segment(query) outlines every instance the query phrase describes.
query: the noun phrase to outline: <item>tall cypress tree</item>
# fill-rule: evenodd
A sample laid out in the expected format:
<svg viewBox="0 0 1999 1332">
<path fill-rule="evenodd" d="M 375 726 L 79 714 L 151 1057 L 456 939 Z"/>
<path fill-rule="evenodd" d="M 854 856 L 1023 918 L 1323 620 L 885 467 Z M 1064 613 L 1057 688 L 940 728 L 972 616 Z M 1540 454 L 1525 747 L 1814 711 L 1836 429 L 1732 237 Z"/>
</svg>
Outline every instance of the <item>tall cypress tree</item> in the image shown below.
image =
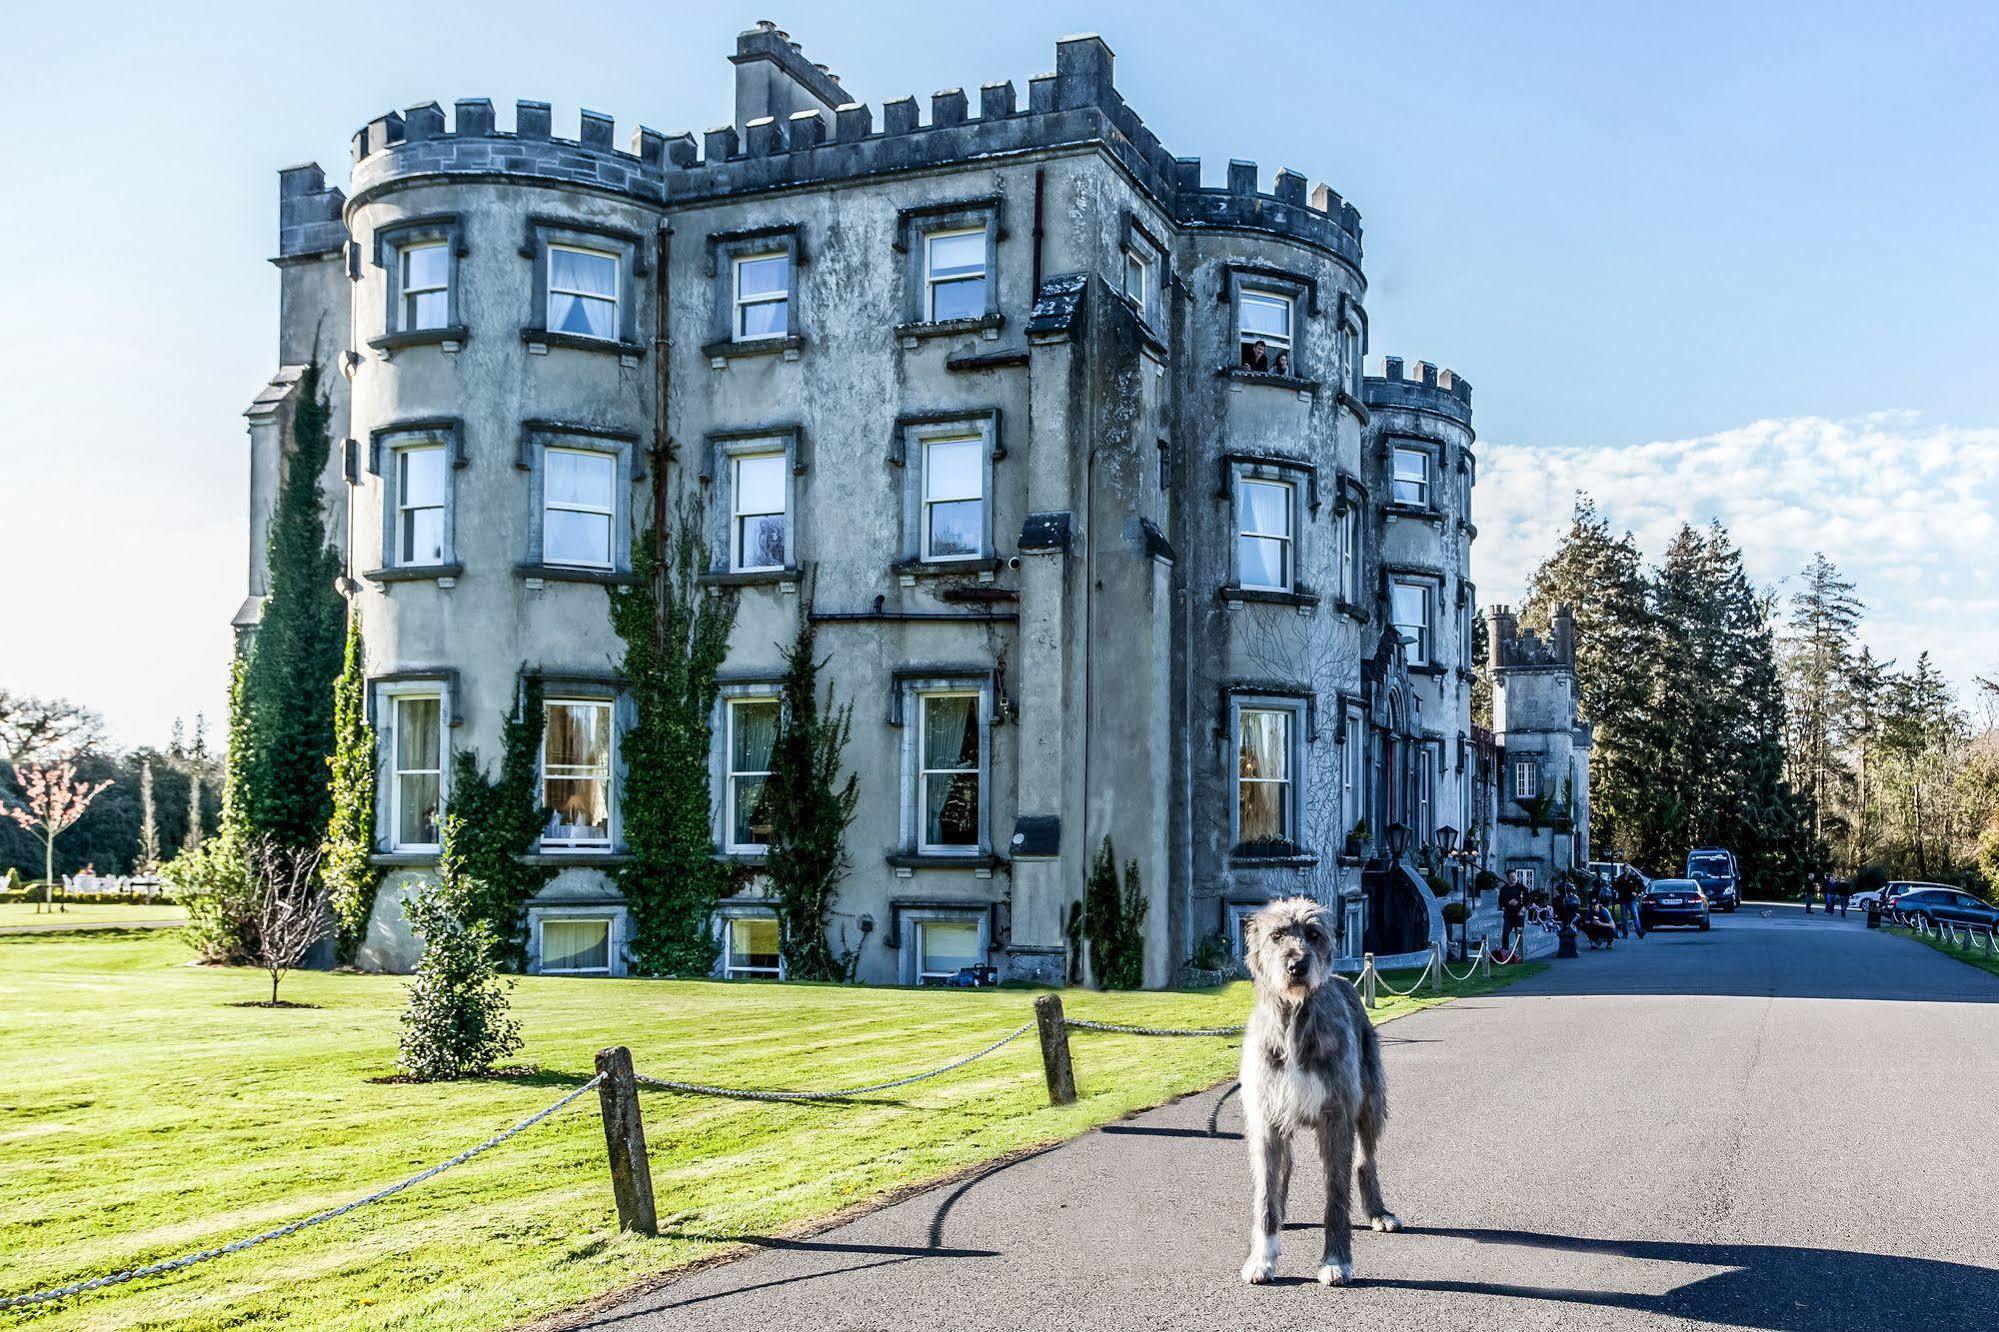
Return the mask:
<svg viewBox="0 0 1999 1332">
<path fill-rule="evenodd" d="M 764 869 L 781 923 L 781 946 L 789 978 L 803 980 L 844 980 L 849 976 L 853 955 L 836 953 L 827 935 L 828 920 L 848 863 L 843 840 L 859 800 L 857 777 L 850 772 L 841 780 L 843 753 L 851 732 L 851 704 L 835 707 L 830 684 L 822 712 L 817 689 L 819 669 L 809 595 L 800 598 L 798 631 L 786 653 L 779 726 L 759 804 L 771 830 Z"/>
<path fill-rule="evenodd" d="M 376 737 L 366 714 L 365 654 L 359 612 L 350 618 L 341 673 L 334 690 L 335 750 L 329 759 L 331 810 L 321 871 L 336 920 L 335 951 L 341 962 L 351 961 L 363 939 L 381 875 L 369 862 L 373 851 L 376 798 Z"/>
<path fill-rule="evenodd" d="M 320 391 L 320 369 L 316 361 L 307 367 L 294 389 L 291 452 L 285 462 L 268 538 L 269 593 L 249 651 L 242 687 L 242 712 L 248 723 L 241 772 L 240 808 L 246 831 L 292 846 L 319 845 L 331 816 L 327 766 L 335 742 L 333 685 L 341 670 L 346 607 L 335 583 L 343 569 L 338 551 L 327 541 L 321 479 L 330 455 L 330 406 Z"/>
</svg>

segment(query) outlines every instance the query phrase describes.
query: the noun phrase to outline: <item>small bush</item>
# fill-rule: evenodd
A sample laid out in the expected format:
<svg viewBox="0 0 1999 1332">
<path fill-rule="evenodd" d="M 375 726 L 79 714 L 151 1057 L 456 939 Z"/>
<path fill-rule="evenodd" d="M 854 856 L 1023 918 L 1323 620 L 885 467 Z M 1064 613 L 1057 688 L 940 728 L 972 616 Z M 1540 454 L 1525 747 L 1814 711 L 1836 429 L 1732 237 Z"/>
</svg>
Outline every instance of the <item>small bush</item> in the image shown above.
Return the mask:
<svg viewBox="0 0 1999 1332">
<path fill-rule="evenodd" d="M 500 976 L 502 944 L 488 919 L 474 919 L 473 906 L 479 889 L 466 874 L 459 845 L 464 826 L 456 815 L 444 818 L 437 885 L 406 898 L 405 911 L 424 946 L 409 992 L 399 1051 L 399 1065 L 406 1075 L 420 1081 L 447 1080 L 488 1072 L 496 1061 L 520 1049 L 519 1025 L 507 1017 L 509 983 Z"/>
<path fill-rule="evenodd" d="M 261 900 L 241 844 L 226 834 L 206 840 L 199 848 L 182 852 L 162 871 L 190 916 L 183 934 L 203 963 L 249 964 L 257 954 Z"/>
<path fill-rule="evenodd" d="M 1139 870 L 1135 859 L 1126 863 L 1123 886 L 1120 890 L 1112 841 L 1106 836 L 1094 861 L 1085 892 L 1083 930 L 1088 940 L 1093 976 L 1099 988 L 1110 990 L 1134 990 L 1142 987 L 1144 974 L 1143 925 L 1149 907 L 1142 895 Z"/>
<path fill-rule="evenodd" d="M 1228 938 L 1219 932 L 1202 937 L 1193 948 L 1190 964 L 1195 969 L 1205 971 L 1220 971 L 1228 968 L 1233 960 Z"/>
<path fill-rule="evenodd" d="M 1454 900 L 1444 904 L 1441 910 L 1444 921 L 1451 925 L 1462 925 L 1468 920 L 1470 912 L 1464 901 Z"/>
</svg>

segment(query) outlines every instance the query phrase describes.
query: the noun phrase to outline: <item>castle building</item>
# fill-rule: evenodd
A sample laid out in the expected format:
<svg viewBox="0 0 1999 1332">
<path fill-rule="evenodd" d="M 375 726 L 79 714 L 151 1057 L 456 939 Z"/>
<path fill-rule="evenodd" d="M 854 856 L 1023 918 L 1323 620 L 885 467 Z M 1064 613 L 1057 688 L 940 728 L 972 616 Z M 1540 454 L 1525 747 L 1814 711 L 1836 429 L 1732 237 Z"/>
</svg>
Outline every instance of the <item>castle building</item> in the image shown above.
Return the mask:
<svg viewBox="0 0 1999 1332">
<path fill-rule="evenodd" d="M 619 975 L 628 967 L 622 736 L 633 715 L 606 603 L 655 513 L 699 527 L 708 590 L 740 599 L 712 728 L 714 854 L 742 868 L 714 913 L 722 976 L 779 975 L 776 921 L 755 874 L 763 851 L 757 801 L 778 720 L 779 647 L 809 613 L 836 697 L 854 705 L 847 761 L 861 792 L 832 930 L 865 981 L 923 983 L 989 964 L 1004 977 L 1061 981 L 1090 859 L 1107 839 L 1142 871 L 1147 984 L 1169 984 L 1189 960 L 1239 943 L 1241 918 L 1272 897 L 1305 892 L 1333 907 L 1345 955 L 1425 947 L 1440 917 L 1412 862 L 1442 828 L 1470 829 L 1471 387 L 1448 371 L 1392 359 L 1364 374 L 1369 323 L 1358 211 L 1326 186 L 1233 160 L 1219 183 L 1162 145 L 1114 88 L 1110 47 L 1094 35 L 1061 40 L 1051 75 L 870 108 L 769 23 L 738 38 L 733 119 L 698 138 L 639 128 L 618 148 L 610 118 L 582 111 L 576 138 L 557 137 L 548 104 L 521 101 L 507 130 L 484 99 L 384 114 L 357 131 L 344 189 L 309 164 L 280 173 L 280 370 L 251 407 L 251 594 L 236 624 L 253 634 L 266 584 L 262 546 L 300 373 L 315 354 L 329 371 L 337 449 L 323 485 L 366 639 L 370 705 L 381 739 L 378 862 L 387 874 L 361 961 L 400 970 L 416 955 L 400 902 L 432 872 L 454 753 L 491 763 L 533 676 L 547 713 L 539 773 L 549 821 L 528 855 L 555 875 L 527 912 L 531 969 Z"/>
<path fill-rule="evenodd" d="M 1566 604 L 1556 607 L 1547 636 L 1520 629 L 1515 612 L 1502 604 L 1489 610 L 1495 779 L 1483 791 L 1489 828 L 1489 868 L 1503 876 L 1515 875 L 1529 888 L 1548 889 L 1563 871 L 1585 867 L 1590 859 L 1590 761 L 1593 727 L 1579 719 L 1573 611 Z"/>
</svg>

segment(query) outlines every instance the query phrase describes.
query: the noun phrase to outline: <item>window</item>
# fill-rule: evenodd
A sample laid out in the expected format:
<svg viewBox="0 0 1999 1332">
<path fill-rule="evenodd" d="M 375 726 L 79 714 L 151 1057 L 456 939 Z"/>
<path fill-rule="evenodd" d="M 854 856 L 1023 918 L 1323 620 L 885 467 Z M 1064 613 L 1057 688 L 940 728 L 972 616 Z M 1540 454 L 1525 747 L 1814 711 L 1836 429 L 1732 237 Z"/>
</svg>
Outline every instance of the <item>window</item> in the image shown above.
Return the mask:
<svg viewBox="0 0 1999 1332">
<path fill-rule="evenodd" d="M 1393 451 L 1393 501 L 1398 504 L 1428 508 L 1430 503 L 1429 451 L 1418 448 L 1396 447 Z"/>
<path fill-rule="evenodd" d="M 925 237 L 925 294 L 924 317 L 931 323 L 980 318 L 987 314 L 987 235 L 984 228 L 932 232 Z"/>
<path fill-rule="evenodd" d="M 1407 640 L 1406 651 L 1408 662 L 1413 666 L 1431 665 L 1431 627 L 1430 612 L 1433 589 L 1428 583 L 1397 580 L 1391 586 L 1391 620 L 1400 635 Z"/>
<path fill-rule="evenodd" d="M 782 569 L 787 560 L 786 458 L 783 452 L 734 456 L 731 498 L 733 507 L 732 556 L 735 571 Z"/>
<path fill-rule="evenodd" d="M 923 443 L 922 556 L 925 561 L 977 558 L 983 553 L 985 528 L 984 474 L 985 452 L 982 438 L 933 439 Z"/>
<path fill-rule="evenodd" d="M 915 923 L 919 981 L 925 982 L 950 979 L 966 968 L 983 965 L 984 961 L 979 923 L 974 919 L 930 919 Z"/>
<path fill-rule="evenodd" d="M 606 340 L 618 339 L 619 258 L 615 254 L 560 244 L 549 244 L 547 266 L 547 331 Z"/>
<path fill-rule="evenodd" d="M 1339 530 L 1341 567 L 1340 572 L 1341 598 L 1353 607 L 1360 604 L 1362 519 L 1361 506 L 1357 500 L 1350 498 L 1346 510 L 1341 516 Z"/>
<path fill-rule="evenodd" d="M 443 774 L 440 695 L 392 695 L 392 734 L 389 746 L 393 769 L 390 818 L 393 831 L 392 846 L 398 850 L 434 849 L 438 846 Z"/>
<path fill-rule="evenodd" d="M 1244 845 L 1286 843 L 1293 841 L 1291 786 L 1291 731 L 1294 718 L 1290 710 L 1245 707 L 1238 712 L 1238 743 L 1237 842 Z"/>
<path fill-rule="evenodd" d="M 550 812 L 541 840 L 543 847 L 574 848 L 608 847 L 611 841 L 610 818 L 612 741 L 612 706 L 608 700 L 549 700 L 545 705 L 546 722 L 542 754 L 543 802 Z"/>
<path fill-rule="evenodd" d="M 983 845 L 983 725 L 981 693 L 952 691 L 918 694 L 920 760 L 917 775 L 918 850 L 927 853 L 963 854 L 976 853 Z"/>
<path fill-rule="evenodd" d="M 1290 591 L 1293 579 L 1292 536 L 1293 488 L 1290 484 L 1242 478 L 1238 483 L 1237 574 L 1243 588 Z"/>
<path fill-rule="evenodd" d="M 1433 798 L 1435 770 L 1435 759 L 1431 750 L 1427 747 L 1417 748 L 1417 834 L 1427 842 L 1434 833 L 1435 827 L 1432 804 Z"/>
<path fill-rule="evenodd" d="M 1154 262 L 1150 255 L 1135 246 L 1123 250 L 1122 288 L 1124 296 L 1130 301 L 1142 319 L 1149 319 L 1153 308 L 1152 295 Z"/>
<path fill-rule="evenodd" d="M 775 979 L 781 976 L 779 924 L 773 916 L 731 917 L 727 922 L 722 974 L 728 978 L 758 977 Z"/>
<path fill-rule="evenodd" d="M 400 305 L 399 330 L 404 332 L 443 328 L 448 324 L 450 311 L 449 289 L 451 262 L 449 242 L 442 240 L 403 245 L 398 252 Z"/>
<path fill-rule="evenodd" d="M 780 705 L 777 699 L 730 699 L 726 712 L 725 850 L 760 852 L 768 845 L 770 824 L 760 802 L 769 771 L 780 715 Z"/>
<path fill-rule="evenodd" d="M 1291 297 L 1271 292 L 1245 288 L 1240 293 L 1238 301 L 1238 331 L 1241 368 L 1252 371 L 1291 374 L 1294 302 Z"/>
<path fill-rule="evenodd" d="M 445 511 L 448 461 L 446 447 L 434 444 L 395 450 L 395 488 L 396 522 L 392 564 L 402 566 L 442 565 L 445 561 Z"/>
<path fill-rule="evenodd" d="M 613 454 L 551 447 L 544 451 L 543 559 L 546 564 L 607 569 L 612 567 L 612 542 L 617 466 Z"/>
<path fill-rule="evenodd" d="M 539 923 L 540 945 L 540 971 L 544 974 L 609 974 L 611 967 L 611 944 L 612 922 L 607 918 L 542 918 Z"/>
<path fill-rule="evenodd" d="M 1351 395 L 1358 400 L 1364 398 L 1364 388 L 1362 338 L 1360 331 L 1349 325 L 1343 328 L 1342 342 Z"/>
<path fill-rule="evenodd" d="M 1351 831 L 1358 822 L 1364 805 L 1362 787 L 1364 735 L 1360 716 L 1350 713 L 1344 718 L 1345 740 L 1342 758 L 1342 779 L 1345 808 L 1345 831 Z"/>
<path fill-rule="evenodd" d="M 1514 766 L 1514 794 L 1516 800 L 1530 800 L 1538 797 L 1538 767 L 1532 759 L 1517 760 Z"/>
<path fill-rule="evenodd" d="M 789 334 L 790 256 L 781 252 L 741 257 L 734 260 L 734 313 L 733 336 L 737 341 L 784 336 Z"/>
</svg>

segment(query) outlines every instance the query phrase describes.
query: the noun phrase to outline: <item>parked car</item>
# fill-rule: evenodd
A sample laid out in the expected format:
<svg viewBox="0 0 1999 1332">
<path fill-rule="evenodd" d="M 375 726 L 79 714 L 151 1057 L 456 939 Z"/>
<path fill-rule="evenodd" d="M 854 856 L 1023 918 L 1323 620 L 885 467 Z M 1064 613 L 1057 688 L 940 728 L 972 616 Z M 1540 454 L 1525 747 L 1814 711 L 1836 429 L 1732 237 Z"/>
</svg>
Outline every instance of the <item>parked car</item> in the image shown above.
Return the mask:
<svg viewBox="0 0 1999 1332">
<path fill-rule="evenodd" d="M 1698 882 L 1691 878 L 1663 879 L 1651 881 L 1639 904 L 1640 925 L 1647 931 L 1667 925 L 1691 926 L 1704 931 L 1711 927 L 1710 904 Z"/>
<path fill-rule="evenodd" d="M 1732 852 L 1722 848 L 1696 848 L 1687 855 L 1686 875 L 1700 883 L 1714 906 L 1732 913 L 1740 902 L 1740 875 L 1738 863 Z"/>
<path fill-rule="evenodd" d="M 1887 910 L 1884 898 L 1885 889 L 1880 890 L 1869 890 L 1852 894 L 1849 898 L 1849 908 L 1864 913 L 1871 903 L 1882 903 L 1881 910 Z"/>
<path fill-rule="evenodd" d="M 1881 899 L 1884 911 L 1892 911 L 1898 908 L 1899 899 L 1907 894 L 1920 890 L 1935 889 L 1945 891 L 1953 891 L 1949 886 L 1921 881 L 1891 881 L 1881 891 Z"/>
<path fill-rule="evenodd" d="M 1897 897 L 1897 906 L 1904 916 L 1919 918 L 1931 924 L 1948 923 L 1985 929 L 1999 929 L 1999 908 L 1959 890 L 1940 885 L 1911 884 Z"/>
</svg>

